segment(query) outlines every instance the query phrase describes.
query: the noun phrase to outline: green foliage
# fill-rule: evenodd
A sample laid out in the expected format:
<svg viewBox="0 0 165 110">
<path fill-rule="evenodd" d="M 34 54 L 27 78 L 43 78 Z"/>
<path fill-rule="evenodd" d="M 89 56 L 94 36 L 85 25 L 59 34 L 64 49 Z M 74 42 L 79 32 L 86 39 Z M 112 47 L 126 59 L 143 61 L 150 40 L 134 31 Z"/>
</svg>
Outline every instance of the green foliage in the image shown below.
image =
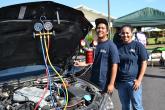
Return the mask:
<svg viewBox="0 0 165 110">
<path fill-rule="evenodd" d="M 86 38 L 87 41 L 91 43 L 93 40 L 93 36 L 91 35 L 87 35 Z"/>
</svg>

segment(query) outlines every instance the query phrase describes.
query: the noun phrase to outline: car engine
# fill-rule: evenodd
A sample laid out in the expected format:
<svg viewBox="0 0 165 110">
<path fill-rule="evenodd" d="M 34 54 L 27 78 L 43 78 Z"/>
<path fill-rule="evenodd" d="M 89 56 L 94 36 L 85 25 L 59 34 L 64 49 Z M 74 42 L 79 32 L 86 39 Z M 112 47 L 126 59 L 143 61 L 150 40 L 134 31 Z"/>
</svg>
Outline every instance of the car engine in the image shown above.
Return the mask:
<svg viewBox="0 0 165 110">
<path fill-rule="evenodd" d="M 35 110 L 33 109 L 40 110 L 52 110 L 50 109 L 60 110 L 65 108 L 65 105 L 67 110 L 109 110 L 113 108 L 113 104 L 110 97 L 104 96 L 97 87 L 86 81 L 76 77 L 72 76 L 68 77 L 64 77 L 64 80 L 67 86 L 68 96 L 68 101 L 67 103 L 66 100 L 66 94 L 64 86 L 58 77 L 52 76 L 51 79 L 51 85 L 49 82 L 47 78 L 45 77 L 32 77 L 34 78 L 30 80 L 26 80 L 23 78 L 18 80 L 14 80 L 1 83 L 0 86 L 0 110 Z M 109 105 L 105 106 L 107 101 Z"/>
</svg>

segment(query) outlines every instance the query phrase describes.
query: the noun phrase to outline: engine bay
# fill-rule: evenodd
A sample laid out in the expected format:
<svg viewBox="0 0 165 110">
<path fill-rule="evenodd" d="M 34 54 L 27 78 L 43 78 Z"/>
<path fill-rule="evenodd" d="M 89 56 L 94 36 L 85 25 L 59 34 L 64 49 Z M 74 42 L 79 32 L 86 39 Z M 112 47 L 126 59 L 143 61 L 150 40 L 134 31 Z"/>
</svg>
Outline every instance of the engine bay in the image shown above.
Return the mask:
<svg viewBox="0 0 165 110">
<path fill-rule="evenodd" d="M 65 89 L 63 84 L 58 77 L 52 76 L 51 79 L 51 84 L 49 81 L 46 77 L 37 77 L 30 80 L 26 80 L 22 79 L 18 81 L 19 80 L 14 80 L 1 83 L 0 86 L 0 109 L 3 110 L 39 110 L 37 109 L 46 110 L 54 109 L 59 110 L 64 109 L 64 108 L 68 110 L 91 110 L 91 107 L 96 109 L 97 110 L 99 109 L 99 106 L 103 98 L 103 97 L 99 89 L 88 82 L 79 78 L 71 76 L 69 77 L 63 78 L 65 83 L 66 83 L 67 88 L 66 87 Z M 66 93 L 66 88 L 67 89 L 67 94 Z"/>
</svg>

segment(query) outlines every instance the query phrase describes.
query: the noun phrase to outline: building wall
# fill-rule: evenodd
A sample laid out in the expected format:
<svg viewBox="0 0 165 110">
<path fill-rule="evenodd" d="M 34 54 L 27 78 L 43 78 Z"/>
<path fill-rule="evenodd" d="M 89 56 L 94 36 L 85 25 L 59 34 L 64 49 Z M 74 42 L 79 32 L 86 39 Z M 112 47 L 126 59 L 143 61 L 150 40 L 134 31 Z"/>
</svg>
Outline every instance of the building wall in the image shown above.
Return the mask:
<svg viewBox="0 0 165 110">
<path fill-rule="evenodd" d="M 107 19 L 108 22 L 108 16 L 105 14 L 97 11 L 93 9 L 91 9 L 83 5 L 76 7 L 75 9 L 79 10 L 83 12 L 85 17 L 89 20 L 87 21 L 90 21 L 93 26 L 93 30 L 92 28 L 91 33 L 90 31 L 88 35 L 90 35 L 94 37 L 95 35 L 96 37 L 95 28 L 95 19 L 99 18 L 103 18 Z M 114 31 L 114 29 L 112 29 L 112 22 L 110 22 L 111 33 L 115 32 Z M 110 17 L 110 21 L 114 20 L 114 18 L 112 17 Z"/>
</svg>

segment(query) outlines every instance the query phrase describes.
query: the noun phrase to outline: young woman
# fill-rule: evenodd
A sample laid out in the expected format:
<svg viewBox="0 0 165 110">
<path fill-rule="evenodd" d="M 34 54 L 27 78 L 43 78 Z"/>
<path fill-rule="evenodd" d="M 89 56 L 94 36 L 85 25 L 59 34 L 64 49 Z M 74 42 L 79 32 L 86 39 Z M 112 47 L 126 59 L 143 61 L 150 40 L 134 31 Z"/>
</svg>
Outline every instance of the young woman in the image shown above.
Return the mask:
<svg viewBox="0 0 165 110">
<path fill-rule="evenodd" d="M 120 34 L 121 38 L 120 42 L 117 43 L 118 52 L 119 52 L 120 61 L 117 75 L 116 84 L 121 104 L 122 104 L 122 110 L 130 110 L 131 108 L 131 102 L 132 104 L 133 110 L 143 110 L 142 101 L 142 87 L 141 83 L 145 72 L 146 71 L 148 55 L 146 50 L 145 48 L 140 42 L 132 40 L 132 27 L 128 25 L 125 25 L 121 27 L 121 32 Z"/>
</svg>

